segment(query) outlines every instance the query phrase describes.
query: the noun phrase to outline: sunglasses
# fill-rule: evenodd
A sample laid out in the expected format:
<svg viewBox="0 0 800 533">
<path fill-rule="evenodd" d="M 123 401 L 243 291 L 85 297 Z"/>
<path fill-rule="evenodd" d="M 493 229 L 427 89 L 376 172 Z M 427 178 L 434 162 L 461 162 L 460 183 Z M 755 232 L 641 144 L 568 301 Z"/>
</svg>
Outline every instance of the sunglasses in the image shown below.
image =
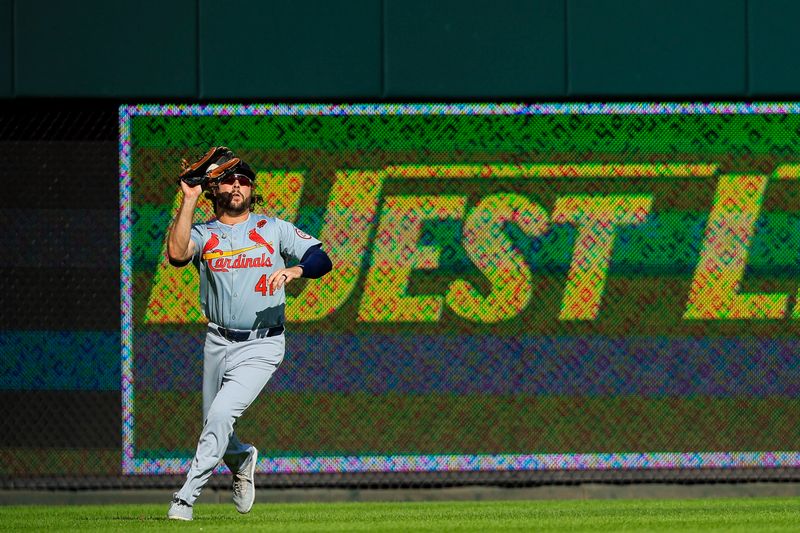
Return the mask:
<svg viewBox="0 0 800 533">
<path fill-rule="evenodd" d="M 237 180 L 241 187 L 252 187 L 252 181 L 249 177 L 239 174 L 233 174 L 220 180 L 219 184 L 229 185 L 233 185 Z"/>
</svg>

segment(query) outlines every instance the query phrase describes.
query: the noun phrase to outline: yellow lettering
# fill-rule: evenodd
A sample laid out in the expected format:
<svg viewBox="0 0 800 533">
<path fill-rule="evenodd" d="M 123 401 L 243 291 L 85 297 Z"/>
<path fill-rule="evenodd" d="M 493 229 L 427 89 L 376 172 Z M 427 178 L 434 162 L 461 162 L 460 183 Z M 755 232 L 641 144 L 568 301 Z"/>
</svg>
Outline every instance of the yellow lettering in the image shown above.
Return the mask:
<svg viewBox="0 0 800 533">
<path fill-rule="evenodd" d="M 553 214 L 553 224 L 571 223 L 578 229 L 574 250 L 565 288 L 559 320 L 595 320 L 598 314 L 610 263 L 612 249 L 617 227 L 621 225 L 634 225 L 642 223 L 650 212 L 653 197 L 638 195 L 619 195 L 599 196 L 576 195 L 560 197 L 556 202 Z"/>
<path fill-rule="evenodd" d="M 685 319 L 729 319 L 782 318 L 785 312 L 788 296 L 784 294 L 738 294 L 748 258 L 750 242 L 763 200 L 764 193 L 768 180 L 768 176 L 750 175 L 722 175 L 719 180 L 713 206 L 707 224 L 699 262 L 692 281 L 687 305 L 684 315 Z"/>
<path fill-rule="evenodd" d="M 505 223 L 514 223 L 529 237 L 541 236 L 548 229 L 548 214 L 542 207 L 519 195 L 513 194 L 499 194 L 484 198 L 468 215 L 463 232 L 463 245 L 469 257 L 491 283 L 491 292 L 485 297 L 469 282 L 462 280 L 452 282 L 446 295 L 446 304 L 459 316 L 477 322 L 497 322 L 512 318 L 517 315 L 528 305 L 531 294 L 532 277 L 529 266 L 520 252 L 515 249 L 511 241 L 504 233 Z"/>
<path fill-rule="evenodd" d="M 388 196 L 385 202 L 374 243 L 372 263 L 367 273 L 363 295 L 359 310 L 359 320 L 375 322 L 427 322 L 438 321 L 441 315 L 443 297 L 438 295 L 408 296 L 407 291 L 410 274 L 415 269 L 431 270 L 438 268 L 440 249 L 434 246 L 417 246 L 425 220 L 440 220 L 462 217 L 466 201 L 465 196 Z"/>
<path fill-rule="evenodd" d="M 383 171 L 344 170 L 336 172 L 336 179 L 331 189 L 323 228 L 319 237 L 332 261 L 333 268 L 331 273 L 312 283 L 307 283 L 299 296 L 295 298 L 287 298 L 286 315 L 287 321 L 298 322 L 318 320 L 336 311 L 349 297 L 358 280 L 364 258 L 369 246 L 368 237 L 377 217 L 379 198 L 386 175 Z"/>
</svg>

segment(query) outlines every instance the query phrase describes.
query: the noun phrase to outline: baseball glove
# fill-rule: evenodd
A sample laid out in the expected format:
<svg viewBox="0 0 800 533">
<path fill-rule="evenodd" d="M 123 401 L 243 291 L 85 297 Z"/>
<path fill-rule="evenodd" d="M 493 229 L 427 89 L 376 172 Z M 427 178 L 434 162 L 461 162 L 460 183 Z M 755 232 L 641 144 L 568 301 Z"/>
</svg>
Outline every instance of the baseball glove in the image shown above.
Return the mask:
<svg viewBox="0 0 800 533">
<path fill-rule="evenodd" d="M 207 172 L 208 180 L 208 185 L 212 186 L 217 184 L 231 174 L 240 174 L 249 177 L 253 182 L 257 178 L 255 173 L 248 164 L 237 157 L 232 157 L 232 159 L 222 158 L 217 162 L 217 166 Z"/>
<path fill-rule="evenodd" d="M 227 176 L 236 172 L 237 169 L 241 162 L 239 158 L 234 157 L 226 161 L 217 164 L 219 165 L 207 173 L 209 182 L 214 183 L 220 181 Z"/>
<path fill-rule="evenodd" d="M 182 171 L 179 177 L 179 181 L 183 181 L 192 187 L 199 185 L 206 187 L 209 178 L 208 173 L 209 166 L 223 162 L 233 160 L 233 152 L 227 147 L 222 146 L 218 147 L 213 147 L 201 158 L 192 164 L 186 159 L 181 160 Z"/>
</svg>

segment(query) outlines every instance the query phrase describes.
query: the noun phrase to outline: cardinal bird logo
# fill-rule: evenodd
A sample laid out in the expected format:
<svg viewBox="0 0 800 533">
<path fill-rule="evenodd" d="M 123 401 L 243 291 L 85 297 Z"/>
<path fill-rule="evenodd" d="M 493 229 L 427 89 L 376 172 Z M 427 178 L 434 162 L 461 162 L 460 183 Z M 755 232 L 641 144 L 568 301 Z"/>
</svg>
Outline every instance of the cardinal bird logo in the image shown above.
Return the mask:
<svg viewBox="0 0 800 533">
<path fill-rule="evenodd" d="M 205 244 L 202 252 L 204 256 L 210 252 L 217 253 L 222 251 L 213 249 L 219 244 L 220 240 L 218 236 L 214 233 L 211 233 L 211 237 L 209 239 Z"/>
<path fill-rule="evenodd" d="M 252 241 L 267 248 L 271 255 L 275 252 L 270 242 L 265 241 L 261 235 L 257 232 L 255 228 L 252 228 L 248 234 L 248 238 Z"/>
</svg>

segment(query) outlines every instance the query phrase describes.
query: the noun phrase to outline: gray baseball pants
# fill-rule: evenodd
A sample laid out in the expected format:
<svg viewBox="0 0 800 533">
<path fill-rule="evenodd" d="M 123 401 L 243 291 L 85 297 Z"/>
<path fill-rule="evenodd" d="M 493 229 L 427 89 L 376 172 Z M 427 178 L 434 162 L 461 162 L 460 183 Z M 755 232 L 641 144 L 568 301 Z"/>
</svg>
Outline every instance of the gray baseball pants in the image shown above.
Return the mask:
<svg viewBox="0 0 800 533">
<path fill-rule="evenodd" d="M 209 330 L 206 336 L 204 352 L 203 399 L 204 425 L 198 443 L 196 452 L 184 485 L 176 496 L 192 505 L 219 463 L 223 459 L 230 470 L 235 473 L 247 456 L 250 446 L 242 443 L 234 433 L 234 423 L 255 399 L 283 360 L 285 349 L 285 338 L 283 334 L 240 342 L 231 342 Z"/>
</svg>

